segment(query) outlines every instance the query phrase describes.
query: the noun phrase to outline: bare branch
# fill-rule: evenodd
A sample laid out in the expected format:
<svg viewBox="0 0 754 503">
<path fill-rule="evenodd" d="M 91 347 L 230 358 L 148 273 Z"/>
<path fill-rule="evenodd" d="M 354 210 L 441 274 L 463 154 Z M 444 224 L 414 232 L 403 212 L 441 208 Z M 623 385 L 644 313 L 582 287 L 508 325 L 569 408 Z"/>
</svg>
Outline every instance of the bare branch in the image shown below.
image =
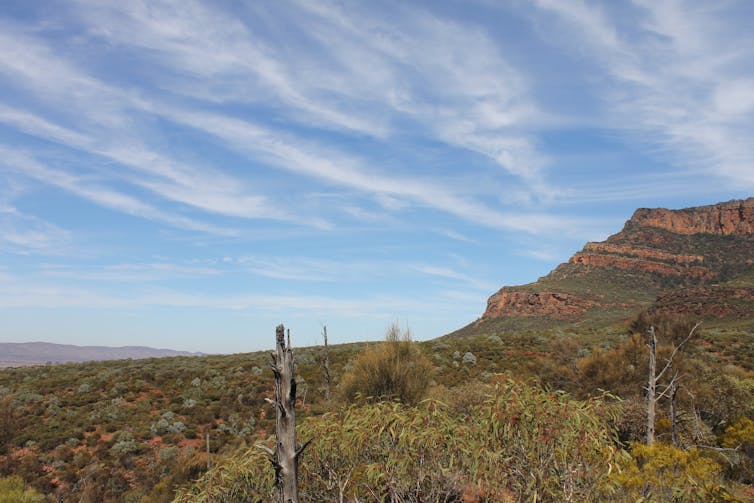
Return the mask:
<svg viewBox="0 0 754 503">
<path fill-rule="evenodd" d="M 298 458 L 303 452 L 306 447 L 312 442 L 313 438 L 308 440 L 297 449 L 295 453 L 295 457 Z"/>
<path fill-rule="evenodd" d="M 275 454 L 273 450 L 266 446 L 261 444 L 256 444 L 255 447 L 265 452 L 272 458 L 274 458 Z"/>
<path fill-rule="evenodd" d="M 688 342 L 694 334 L 696 330 L 702 323 L 701 321 L 698 321 L 691 330 L 688 335 L 678 346 L 674 347 L 674 350 L 666 361 L 667 362 L 665 366 L 656 377 L 656 380 L 659 380 L 662 376 L 672 365 L 673 358 L 686 342 Z"/>
</svg>

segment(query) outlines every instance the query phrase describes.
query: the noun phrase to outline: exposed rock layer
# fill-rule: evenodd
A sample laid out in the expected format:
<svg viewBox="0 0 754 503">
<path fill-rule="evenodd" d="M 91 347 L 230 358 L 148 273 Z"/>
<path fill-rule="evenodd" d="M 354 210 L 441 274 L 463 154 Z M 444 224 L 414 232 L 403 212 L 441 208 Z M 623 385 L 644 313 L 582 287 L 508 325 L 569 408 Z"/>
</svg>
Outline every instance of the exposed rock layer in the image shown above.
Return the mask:
<svg viewBox="0 0 754 503">
<path fill-rule="evenodd" d="M 539 292 L 519 291 L 502 289 L 489 299 L 485 317 L 515 316 L 522 317 L 530 317 L 548 315 L 558 319 L 569 319 L 584 313 L 587 309 L 600 305 L 596 302 L 565 293 L 543 291 Z"/>
</svg>

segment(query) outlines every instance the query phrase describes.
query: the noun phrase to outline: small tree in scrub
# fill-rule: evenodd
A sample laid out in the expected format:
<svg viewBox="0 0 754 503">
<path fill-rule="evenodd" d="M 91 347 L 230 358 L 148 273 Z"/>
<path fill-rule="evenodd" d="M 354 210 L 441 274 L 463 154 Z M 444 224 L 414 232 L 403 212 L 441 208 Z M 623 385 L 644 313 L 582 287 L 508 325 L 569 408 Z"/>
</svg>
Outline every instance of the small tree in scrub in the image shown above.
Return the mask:
<svg viewBox="0 0 754 503">
<path fill-rule="evenodd" d="M 430 383 L 433 367 L 429 359 L 424 356 L 411 338 L 411 334 L 408 329 L 402 332 L 395 322 L 387 329 L 385 341 L 376 346 L 365 351 L 356 357 L 351 371 L 344 376 L 341 388 L 344 397 L 351 402 L 360 398 L 375 400 L 396 400 L 408 404 L 417 403 L 425 394 Z"/>
</svg>

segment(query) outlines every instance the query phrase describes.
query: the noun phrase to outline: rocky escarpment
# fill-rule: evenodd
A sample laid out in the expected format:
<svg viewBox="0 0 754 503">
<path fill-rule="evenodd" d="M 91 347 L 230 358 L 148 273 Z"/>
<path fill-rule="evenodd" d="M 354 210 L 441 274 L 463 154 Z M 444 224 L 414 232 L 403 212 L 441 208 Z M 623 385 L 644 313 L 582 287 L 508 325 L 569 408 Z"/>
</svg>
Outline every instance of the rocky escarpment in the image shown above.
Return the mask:
<svg viewBox="0 0 754 503">
<path fill-rule="evenodd" d="M 520 291 L 503 289 L 490 297 L 484 317 L 497 317 L 506 316 L 531 317 L 547 315 L 557 319 L 571 319 L 585 312 L 590 308 L 598 306 L 598 302 L 565 293 L 543 291 L 539 292 Z"/>
<path fill-rule="evenodd" d="M 542 317 L 558 320 L 578 320 L 595 311 L 605 313 L 612 310 L 617 315 L 631 308 L 647 307 L 659 295 L 676 295 L 683 298 L 677 302 L 670 302 L 668 297 L 661 297 L 664 309 L 722 315 L 740 311 L 740 307 L 733 308 L 722 306 L 722 300 L 741 292 L 734 289 L 714 289 L 709 286 L 726 281 L 754 267 L 754 198 L 679 210 L 657 209 L 638 209 L 620 232 L 609 237 L 606 241 L 588 243 L 566 263 L 560 265 L 547 276 L 534 283 L 518 287 L 505 287 L 490 297 L 482 320 L 518 319 Z M 698 309 L 693 301 L 695 295 L 707 298 Z"/>
<path fill-rule="evenodd" d="M 679 210 L 655 209 L 638 209 L 634 214 L 628 224 L 639 227 L 651 227 L 664 229 L 679 234 L 687 235 L 701 233 L 724 235 L 741 235 L 754 234 L 754 197 L 749 199 Z"/>
</svg>

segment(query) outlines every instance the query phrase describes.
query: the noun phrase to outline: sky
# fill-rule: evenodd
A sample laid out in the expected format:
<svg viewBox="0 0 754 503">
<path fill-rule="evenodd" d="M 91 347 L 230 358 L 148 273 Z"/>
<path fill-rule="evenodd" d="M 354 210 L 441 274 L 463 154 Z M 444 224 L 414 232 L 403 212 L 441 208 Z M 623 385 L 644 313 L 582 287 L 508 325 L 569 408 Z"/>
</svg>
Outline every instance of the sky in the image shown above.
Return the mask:
<svg viewBox="0 0 754 503">
<path fill-rule="evenodd" d="M 331 343 L 381 339 L 391 322 L 410 329 L 417 340 L 431 340 L 481 317 L 488 297 L 502 286 L 534 282 L 586 244 L 618 232 L 637 207 L 682 208 L 754 196 L 754 3 L 747 1 L 595 1 L 576 0 L 318 1 L 4 0 L 0 5 L 0 342 L 44 341 L 84 345 L 139 345 L 211 353 L 247 352 L 273 347 L 276 324 L 289 326 L 294 346 L 319 345 L 324 324 Z"/>
</svg>

